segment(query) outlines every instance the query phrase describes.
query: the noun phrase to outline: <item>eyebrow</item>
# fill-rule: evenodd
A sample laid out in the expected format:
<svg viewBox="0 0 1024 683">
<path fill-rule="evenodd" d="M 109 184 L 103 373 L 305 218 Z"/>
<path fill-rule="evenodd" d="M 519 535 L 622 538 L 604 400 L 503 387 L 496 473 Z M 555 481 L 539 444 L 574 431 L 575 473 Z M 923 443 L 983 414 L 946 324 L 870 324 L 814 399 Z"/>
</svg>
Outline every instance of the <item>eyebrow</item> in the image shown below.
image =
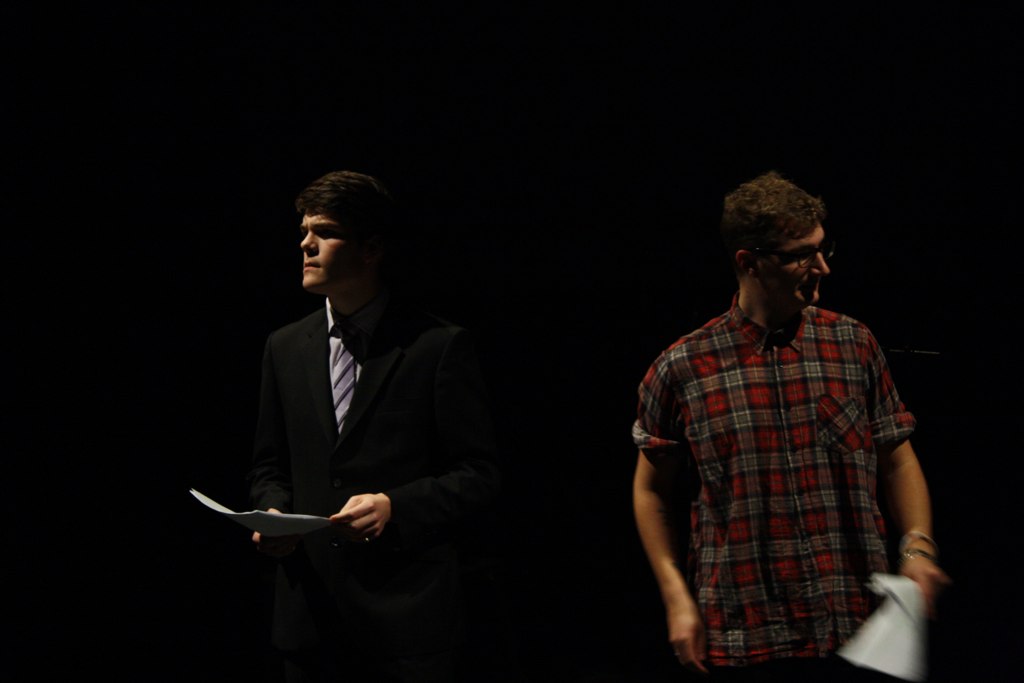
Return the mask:
<svg viewBox="0 0 1024 683">
<path fill-rule="evenodd" d="M 820 249 L 822 245 L 828 242 L 828 236 L 824 235 L 818 243 L 799 247 L 792 251 L 787 250 L 787 253 L 791 253 L 796 254 L 809 251 Z"/>
<path fill-rule="evenodd" d="M 300 224 L 299 228 L 301 232 L 306 232 L 312 230 L 329 231 L 338 232 L 343 230 L 342 226 L 336 223 L 313 223 L 312 225 Z"/>
<path fill-rule="evenodd" d="M 784 253 L 800 254 L 819 250 L 824 242 L 822 242 L 816 245 L 809 245 L 792 251 L 788 251 Z"/>
</svg>

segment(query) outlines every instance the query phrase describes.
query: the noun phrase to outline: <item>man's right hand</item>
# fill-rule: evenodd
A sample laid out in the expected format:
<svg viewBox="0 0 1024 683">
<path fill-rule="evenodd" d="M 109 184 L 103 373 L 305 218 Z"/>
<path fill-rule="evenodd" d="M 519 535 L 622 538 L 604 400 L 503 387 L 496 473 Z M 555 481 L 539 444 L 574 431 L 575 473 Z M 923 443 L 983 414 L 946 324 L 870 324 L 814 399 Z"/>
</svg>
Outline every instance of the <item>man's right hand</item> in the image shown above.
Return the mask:
<svg viewBox="0 0 1024 683">
<path fill-rule="evenodd" d="M 301 535 L 292 535 L 272 537 L 262 535 L 260 532 L 253 532 L 252 540 L 259 551 L 270 556 L 278 558 L 286 556 L 294 551 L 298 543 L 301 539 Z M 280 511 L 271 507 L 268 512 L 281 515 Z"/>
<path fill-rule="evenodd" d="M 669 640 L 677 659 L 685 667 L 698 673 L 709 674 L 703 662 L 707 657 L 707 649 L 705 629 L 702 619 L 696 605 L 681 608 L 668 615 Z"/>
</svg>

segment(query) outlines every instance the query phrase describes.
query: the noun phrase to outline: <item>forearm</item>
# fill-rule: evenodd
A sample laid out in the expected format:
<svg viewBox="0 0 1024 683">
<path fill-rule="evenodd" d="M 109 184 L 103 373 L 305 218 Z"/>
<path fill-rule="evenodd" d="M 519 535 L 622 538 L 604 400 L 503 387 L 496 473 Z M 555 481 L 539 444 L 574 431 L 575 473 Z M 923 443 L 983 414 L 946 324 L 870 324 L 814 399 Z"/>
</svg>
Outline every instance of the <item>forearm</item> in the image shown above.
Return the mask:
<svg viewBox="0 0 1024 683">
<path fill-rule="evenodd" d="M 682 568 L 682 554 L 678 543 L 671 498 L 672 482 L 675 471 L 674 465 L 667 463 L 658 471 L 644 455 L 640 453 L 634 482 L 633 497 L 634 515 L 641 542 L 660 590 L 663 602 L 668 612 L 695 608 L 695 601 L 686 583 Z"/>
<path fill-rule="evenodd" d="M 406 542 L 441 540 L 462 524 L 487 508 L 497 499 L 501 481 L 497 442 L 488 398 L 480 368 L 469 334 L 460 330 L 448 340 L 435 374 L 433 388 L 433 433 L 424 435 L 423 440 L 434 445 L 426 456 L 429 463 L 427 467 L 397 479 L 404 483 L 383 489 L 392 501 L 395 522 L 400 524 Z"/>
<path fill-rule="evenodd" d="M 253 444 L 253 455 L 250 468 L 246 478 L 249 485 L 250 502 L 254 508 L 265 510 L 272 508 L 285 512 L 292 512 L 291 475 L 289 464 L 289 454 L 285 432 L 283 412 L 278 392 L 271 344 L 269 338 L 265 348 L 262 368 L 259 412 Z"/>
<path fill-rule="evenodd" d="M 287 474 L 282 468 L 277 465 L 276 460 L 272 459 L 263 462 L 255 461 L 246 478 L 249 488 L 249 497 L 251 506 L 255 509 L 266 510 L 273 508 L 283 512 L 288 512 L 292 510 L 292 502 L 291 484 Z"/>
<path fill-rule="evenodd" d="M 656 579 L 665 609 L 669 642 L 678 661 L 689 669 L 706 674 L 707 670 L 703 662 L 707 656 L 706 634 L 699 608 L 686 583 L 681 566 L 681 555 L 674 523 L 672 492 L 679 461 L 670 457 L 660 459 L 655 467 L 642 452 L 639 456 L 634 482 L 634 513 L 640 538 Z"/>
<path fill-rule="evenodd" d="M 254 449 L 250 469 L 246 477 L 249 487 L 250 502 L 255 509 L 267 510 L 272 507 L 284 512 L 292 512 L 292 488 L 289 451 L 277 407 L 265 402 L 259 417 L 254 444 Z"/>
<path fill-rule="evenodd" d="M 883 449 L 879 456 L 892 515 L 901 535 L 900 547 L 899 572 L 917 582 L 922 591 L 928 613 L 933 619 L 936 615 L 936 600 L 940 594 L 952 581 L 938 565 L 938 547 L 932 536 L 932 520 L 930 499 L 925 478 L 919 462 L 909 442 L 905 441 L 892 449 Z"/>
<path fill-rule="evenodd" d="M 894 447 L 882 450 L 880 455 L 883 477 L 883 484 L 893 519 L 901 536 L 915 532 L 931 537 L 933 532 L 930 495 L 922 469 L 909 441 L 905 441 Z M 906 547 L 919 547 L 927 551 L 934 550 L 933 546 L 926 541 L 919 538 L 910 538 Z"/>
<path fill-rule="evenodd" d="M 452 527 L 483 510 L 493 503 L 500 488 L 500 475 L 496 461 L 484 458 L 475 458 L 458 463 L 450 470 L 434 476 L 426 476 L 383 491 L 392 501 L 396 521 L 400 521 L 407 533 L 420 534 L 442 535 Z"/>
</svg>

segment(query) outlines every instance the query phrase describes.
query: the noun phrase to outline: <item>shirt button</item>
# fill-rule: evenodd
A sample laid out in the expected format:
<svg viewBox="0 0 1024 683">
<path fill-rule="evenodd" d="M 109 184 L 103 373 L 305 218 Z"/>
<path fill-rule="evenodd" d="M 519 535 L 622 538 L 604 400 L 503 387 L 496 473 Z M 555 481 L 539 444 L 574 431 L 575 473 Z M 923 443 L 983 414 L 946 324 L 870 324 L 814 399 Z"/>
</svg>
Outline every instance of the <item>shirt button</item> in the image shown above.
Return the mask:
<svg viewBox="0 0 1024 683">
<path fill-rule="evenodd" d="M 334 478 L 332 481 L 332 485 L 334 489 L 339 489 L 342 487 L 343 483 L 341 478 Z"/>
<path fill-rule="evenodd" d="M 330 546 L 334 548 L 338 548 L 342 547 L 343 543 L 342 539 L 338 537 L 332 537 L 330 540 Z"/>
</svg>

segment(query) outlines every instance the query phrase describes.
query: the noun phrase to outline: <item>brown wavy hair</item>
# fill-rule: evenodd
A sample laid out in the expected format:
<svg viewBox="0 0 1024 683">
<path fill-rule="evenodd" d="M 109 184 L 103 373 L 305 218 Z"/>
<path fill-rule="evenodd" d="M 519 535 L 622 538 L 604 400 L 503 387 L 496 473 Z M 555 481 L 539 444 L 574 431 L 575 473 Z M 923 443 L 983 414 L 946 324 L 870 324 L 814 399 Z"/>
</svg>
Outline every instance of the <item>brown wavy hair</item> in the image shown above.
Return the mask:
<svg viewBox="0 0 1024 683">
<path fill-rule="evenodd" d="M 351 171 L 344 170 L 331 172 L 315 180 L 300 193 L 295 201 L 295 207 L 300 215 L 326 215 L 351 229 L 360 240 L 373 236 L 387 237 L 394 227 L 395 211 L 395 200 L 382 182 L 371 176 Z"/>
<path fill-rule="evenodd" d="M 772 170 L 744 183 L 725 196 L 720 226 L 722 240 L 730 255 L 740 249 L 761 248 L 775 248 L 787 239 L 801 238 L 812 232 L 826 217 L 826 208 L 822 199 L 809 194 L 776 171 Z"/>
</svg>

